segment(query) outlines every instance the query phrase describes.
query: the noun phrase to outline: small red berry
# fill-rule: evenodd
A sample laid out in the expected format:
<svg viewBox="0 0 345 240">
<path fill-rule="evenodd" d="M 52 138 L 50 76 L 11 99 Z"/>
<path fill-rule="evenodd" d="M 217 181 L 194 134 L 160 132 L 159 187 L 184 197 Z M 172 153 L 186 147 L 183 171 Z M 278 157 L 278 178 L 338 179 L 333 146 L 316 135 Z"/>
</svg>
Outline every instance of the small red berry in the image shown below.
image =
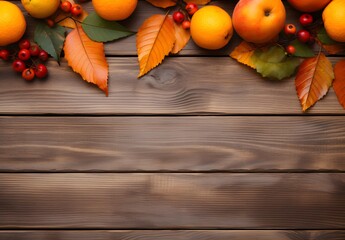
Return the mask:
<svg viewBox="0 0 345 240">
<path fill-rule="evenodd" d="M 0 49 L 0 58 L 6 61 L 9 59 L 10 52 L 6 49 L 2 49 L 1 51 Z"/>
<path fill-rule="evenodd" d="M 17 60 L 19 59 L 15 60 L 12 64 L 12 67 L 14 71 L 19 72 L 23 72 L 26 67 L 25 63 L 21 60 Z"/>
<path fill-rule="evenodd" d="M 49 56 L 47 52 L 43 50 L 40 50 L 39 55 L 38 56 L 40 60 L 44 62 L 48 60 Z"/>
<path fill-rule="evenodd" d="M 186 30 L 190 29 L 190 26 L 191 24 L 189 20 L 184 20 L 182 23 L 182 28 Z"/>
<path fill-rule="evenodd" d="M 185 8 L 189 15 L 191 16 L 198 10 L 198 6 L 194 3 L 188 3 Z"/>
<path fill-rule="evenodd" d="M 22 76 L 25 80 L 30 81 L 34 79 L 35 75 L 34 70 L 31 68 L 27 68 L 22 72 Z"/>
<path fill-rule="evenodd" d="M 297 32 L 297 37 L 299 41 L 303 43 L 307 43 L 310 39 L 310 33 L 307 31 L 305 30 L 301 30 Z"/>
<path fill-rule="evenodd" d="M 285 50 L 286 50 L 286 52 L 290 55 L 294 55 L 296 51 L 295 47 L 291 45 L 288 45 Z"/>
<path fill-rule="evenodd" d="M 173 19 L 176 23 L 180 24 L 184 21 L 185 17 L 185 16 L 181 11 L 177 11 L 173 13 Z"/>
<path fill-rule="evenodd" d="M 284 30 L 284 31 L 287 36 L 291 36 L 296 34 L 296 28 L 294 24 L 286 24 Z"/>
<path fill-rule="evenodd" d="M 313 21 L 313 16 L 307 13 L 303 14 L 302 14 L 299 19 L 299 21 L 302 26 L 306 26 L 310 25 Z"/>
<path fill-rule="evenodd" d="M 55 21 L 53 19 L 49 18 L 45 20 L 47 24 L 50 28 L 53 28 L 55 24 Z"/>
<path fill-rule="evenodd" d="M 32 57 L 33 56 L 38 56 L 40 52 L 40 49 L 38 45 L 32 45 L 29 50 Z"/>
<path fill-rule="evenodd" d="M 61 10 L 67 13 L 71 11 L 72 5 L 72 3 L 68 1 L 65 1 L 61 3 L 60 6 Z"/>
<path fill-rule="evenodd" d="M 75 17 L 77 17 L 82 14 L 83 10 L 81 5 L 77 4 L 73 4 L 70 11 L 71 11 L 71 14 Z"/>
<path fill-rule="evenodd" d="M 22 39 L 19 43 L 19 48 L 22 49 L 29 49 L 31 44 L 30 45 L 30 41 L 27 39 Z"/>
<path fill-rule="evenodd" d="M 25 61 L 30 59 L 31 55 L 29 50 L 27 49 L 21 49 L 18 53 L 18 58 L 21 60 Z"/>
<path fill-rule="evenodd" d="M 38 78 L 43 78 L 47 76 L 48 72 L 47 67 L 43 64 L 38 64 L 35 70 L 35 76 Z"/>
</svg>

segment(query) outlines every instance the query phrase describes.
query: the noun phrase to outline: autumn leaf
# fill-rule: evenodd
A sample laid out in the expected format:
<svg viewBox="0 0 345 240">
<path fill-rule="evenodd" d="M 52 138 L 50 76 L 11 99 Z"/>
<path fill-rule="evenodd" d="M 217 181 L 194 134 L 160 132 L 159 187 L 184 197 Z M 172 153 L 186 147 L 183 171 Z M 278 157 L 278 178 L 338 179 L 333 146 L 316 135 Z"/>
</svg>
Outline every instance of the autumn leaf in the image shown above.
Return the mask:
<svg viewBox="0 0 345 240">
<path fill-rule="evenodd" d="M 334 68 L 335 78 L 333 85 L 334 90 L 338 98 L 339 102 L 343 107 L 345 110 L 345 60 L 342 60 L 337 63 Z"/>
<path fill-rule="evenodd" d="M 295 57 L 287 56 L 284 49 L 282 47 L 274 45 L 269 48 L 260 49 L 256 49 L 254 53 L 251 58 L 252 61 L 255 67 L 257 72 L 261 74 L 262 76 L 270 79 L 279 80 L 289 77 L 294 74 L 296 70 L 300 63 L 299 59 Z"/>
<path fill-rule="evenodd" d="M 140 68 L 139 78 L 161 63 L 165 57 L 170 53 L 173 48 L 175 41 L 175 30 L 173 20 L 167 15 L 161 15 L 157 14 L 152 16 L 146 20 L 138 30 L 136 43 L 137 47 L 138 57 Z"/>
<path fill-rule="evenodd" d="M 322 44 L 322 48 L 327 52 L 330 54 L 337 54 L 343 52 L 345 52 L 345 44 L 343 43 L 336 43 L 338 44 L 328 45 Z"/>
<path fill-rule="evenodd" d="M 135 33 L 128 30 L 128 29 L 115 21 L 109 21 L 105 20 L 99 16 L 96 12 L 91 12 L 87 17 L 81 24 L 86 34 L 93 40 L 99 42 L 106 42 L 116 40 L 122 38 L 127 37 L 134 34 Z"/>
<path fill-rule="evenodd" d="M 172 50 L 171 53 L 176 54 L 182 50 L 186 45 L 189 41 L 191 37 L 190 31 L 183 28 L 181 24 L 177 24 L 174 22 L 175 31 L 175 35 L 176 41 Z"/>
<path fill-rule="evenodd" d="M 211 1 L 212 0 L 194 0 L 192 1 L 188 0 L 190 1 L 185 0 L 186 3 L 191 2 L 192 2 L 198 5 L 205 5 Z"/>
<path fill-rule="evenodd" d="M 322 52 L 318 56 L 304 60 L 300 66 L 295 80 L 296 91 L 302 106 L 303 111 L 305 111 L 312 106 L 319 100 L 326 95 L 331 85 L 334 78 L 334 74 L 331 62 L 327 58 Z"/>
<path fill-rule="evenodd" d="M 244 41 L 242 41 L 240 45 L 239 45 L 231 52 L 230 56 L 239 62 L 248 66 L 254 69 L 255 69 L 255 66 L 251 58 L 254 53 L 256 49 L 256 45 L 255 47 L 254 45 Z"/>
<path fill-rule="evenodd" d="M 296 39 L 289 43 L 294 47 L 295 47 L 295 54 L 294 52 L 293 56 L 305 58 L 314 57 L 315 55 L 315 54 L 311 47 L 310 47 L 306 44 L 301 42 L 297 39 Z"/>
<path fill-rule="evenodd" d="M 96 84 L 102 90 L 108 95 L 108 89 L 107 85 L 108 77 L 108 65 L 106 61 L 104 50 L 104 44 L 99 42 L 95 42 L 90 39 L 85 33 L 79 23 L 76 29 L 73 30 L 67 35 L 64 47 L 65 57 L 68 61 L 68 65 L 71 66 L 74 71 L 80 74 L 85 81 Z"/>
<path fill-rule="evenodd" d="M 38 22 L 35 29 L 34 35 L 34 39 L 37 44 L 44 50 L 50 54 L 55 60 L 59 62 L 61 53 L 65 39 L 65 28 L 62 27 L 58 25 L 53 26 L 55 27 L 50 27 L 46 24 L 41 22 Z"/>
<path fill-rule="evenodd" d="M 61 26 L 69 28 L 76 28 L 76 22 L 70 17 L 70 13 L 65 13 L 67 12 L 60 11 L 60 12 L 56 17 L 54 20 L 56 22 Z M 75 18 L 78 22 L 82 22 L 88 15 L 87 11 L 85 11 L 84 8 L 82 14 L 77 17 L 72 17 Z M 62 0 L 62 2 L 68 1 L 72 3 L 72 5 L 76 3 L 75 2 L 74 0 Z"/>
<path fill-rule="evenodd" d="M 157 7 L 164 8 L 166 8 L 174 6 L 177 4 L 177 1 L 171 0 L 145 0 L 148 2 Z"/>
</svg>

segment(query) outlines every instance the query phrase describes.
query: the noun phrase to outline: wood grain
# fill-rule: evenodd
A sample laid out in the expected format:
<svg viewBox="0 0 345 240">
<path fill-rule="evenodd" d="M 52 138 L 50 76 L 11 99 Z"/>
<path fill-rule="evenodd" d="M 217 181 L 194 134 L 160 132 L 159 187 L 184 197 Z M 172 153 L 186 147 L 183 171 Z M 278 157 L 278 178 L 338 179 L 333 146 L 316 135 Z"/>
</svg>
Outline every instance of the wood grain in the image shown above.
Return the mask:
<svg viewBox="0 0 345 240">
<path fill-rule="evenodd" d="M 268 240 L 345 240 L 345 231 L 292 231 L 282 230 L 278 231 L 270 230 L 234 230 L 230 231 L 218 230 L 193 230 L 195 231 L 182 230 L 178 231 L 160 230 L 151 231 L 153 230 L 139 231 L 128 230 L 112 231 L 23 231 L 0 231 L 0 240 L 211 240 L 209 239 L 216 240 Z"/>
<path fill-rule="evenodd" d="M 267 174 L 124 174 L 0 174 L 0 229 L 24 229 L 29 228 L 48 229 L 136 229 L 236 229 L 306 229 L 341 230 L 345 228 L 345 174 L 283 174 L 277 173 Z"/>
<path fill-rule="evenodd" d="M 50 76 L 47 80 L 39 80 L 28 83 L 23 80 L 4 63 L 0 60 L 0 70 L 2 78 L 0 82 L 0 114 L 104 114 L 108 115 L 121 114 L 129 115 L 154 114 L 303 114 L 297 97 L 293 79 L 289 79 L 282 81 L 271 81 L 261 78 L 255 71 L 237 63 L 229 57 L 205 58 L 196 57 L 180 58 L 167 58 L 163 64 L 138 81 L 137 76 L 139 69 L 136 57 L 128 58 L 108 58 L 110 71 L 109 92 L 108 98 L 94 85 L 86 83 L 63 62 L 60 68 L 57 63 L 52 62 L 49 64 Z M 327 96 L 313 107 L 308 114 L 345 114 L 332 88 Z M 341 58 L 332 58 L 333 63 Z"/>
<path fill-rule="evenodd" d="M 13 171 L 17 172 L 34 171 L 116 171 L 175 171 L 179 172 L 194 171 L 336 171 L 345 171 L 345 119 L 340 117 L 178 117 L 35 117 L 0 117 L 0 171 Z"/>
</svg>

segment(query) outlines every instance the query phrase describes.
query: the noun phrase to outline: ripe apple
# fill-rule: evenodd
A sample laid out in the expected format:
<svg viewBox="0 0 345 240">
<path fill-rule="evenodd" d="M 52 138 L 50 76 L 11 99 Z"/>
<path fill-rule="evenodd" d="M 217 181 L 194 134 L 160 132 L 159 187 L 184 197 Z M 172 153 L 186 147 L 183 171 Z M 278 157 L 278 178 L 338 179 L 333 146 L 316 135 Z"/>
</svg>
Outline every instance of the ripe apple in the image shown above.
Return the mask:
<svg viewBox="0 0 345 240">
<path fill-rule="evenodd" d="M 260 44 L 269 42 L 276 38 L 285 25 L 286 13 L 285 8 L 281 0 L 240 0 L 235 7 L 233 14 L 233 24 L 236 31 L 245 41 L 256 43 Z"/>
<path fill-rule="evenodd" d="M 328 3 L 332 1 L 330 0 L 288 0 L 289 3 L 296 9 L 302 12 L 314 12 L 322 9 L 327 6 Z"/>
</svg>

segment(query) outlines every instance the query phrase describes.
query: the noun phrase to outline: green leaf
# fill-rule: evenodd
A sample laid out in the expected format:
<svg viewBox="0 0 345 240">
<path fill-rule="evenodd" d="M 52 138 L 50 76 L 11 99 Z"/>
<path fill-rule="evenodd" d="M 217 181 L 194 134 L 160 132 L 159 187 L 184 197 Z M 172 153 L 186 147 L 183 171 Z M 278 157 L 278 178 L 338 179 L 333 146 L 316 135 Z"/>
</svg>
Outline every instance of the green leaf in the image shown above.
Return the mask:
<svg viewBox="0 0 345 240">
<path fill-rule="evenodd" d="M 255 50 L 254 55 L 253 53 L 252 60 L 258 73 L 259 73 L 264 77 L 268 77 L 266 78 L 281 80 L 294 74 L 296 70 L 300 63 L 299 59 L 294 57 L 289 57 L 285 54 L 285 50 L 278 46 L 273 46 L 268 49 L 264 50 L 259 49 Z"/>
<path fill-rule="evenodd" d="M 49 27 L 46 23 L 42 22 L 38 22 L 35 29 L 34 36 L 34 41 L 44 50 L 48 53 L 55 59 L 59 62 L 61 53 L 65 39 L 65 28 L 62 27 L 57 24 L 53 27 Z"/>
<path fill-rule="evenodd" d="M 324 27 L 320 29 L 319 29 L 317 33 L 317 37 L 322 44 L 328 45 L 332 45 L 337 44 L 337 42 L 331 39 L 327 33 Z"/>
<path fill-rule="evenodd" d="M 85 32 L 88 36 L 91 39 L 98 42 L 106 42 L 111 41 L 129 36 L 134 34 L 134 32 L 129 31 L 127 28 L 118 23 L 114 21 L 108 21 L 103 19 L 94 12 L 91 12 L 87 17 L 82 23 L 82 27 Z"/>
<path fill-rule="evenodd" d="M 299 57 L 307 58 L 312 57 L 316 56 L 315 55 L 314 51 L 306 44 L 302 43 L 298 40 L 297 39 L 293 41 L 290 44 L 295 47 L 296 51 L 294 55 L 294 56 Z"/>
</svg>

